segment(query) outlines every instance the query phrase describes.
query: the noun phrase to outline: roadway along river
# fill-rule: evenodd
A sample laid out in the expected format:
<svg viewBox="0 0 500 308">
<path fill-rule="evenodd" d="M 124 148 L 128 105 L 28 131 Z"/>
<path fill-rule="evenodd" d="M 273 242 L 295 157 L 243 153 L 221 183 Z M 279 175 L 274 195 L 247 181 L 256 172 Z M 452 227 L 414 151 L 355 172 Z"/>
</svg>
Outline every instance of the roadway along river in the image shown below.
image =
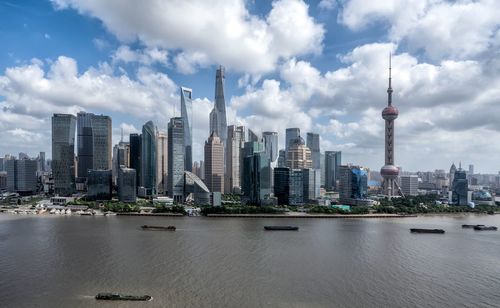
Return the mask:
<svg viewBox="0 0 500 308">
<path fill-rule="evenodd" d="M 483 224 L 500 226 L 500 216 L 483 216 L 429 217 L 386 219 L 276 219 L 125 217 L 81 217 L 0 215 L 0 307 L 86 307 L 91 306 L 116 307 L 413 307 L 500 307 L 500 232 L 462 229 L 461 224 Z M 98 293 L 107 292 L 153 295 L 153 301 L 138 303 L 98 302 L 92 298 Z M 143 231 L 138 227 L 143 224 L 177 226 L 177 232 Z M 299 225 L 300 231 L 263 231 L 263 225 Z M 411 227 L 446 229 L 446 234 L 410 234 Z"/>
</svg>

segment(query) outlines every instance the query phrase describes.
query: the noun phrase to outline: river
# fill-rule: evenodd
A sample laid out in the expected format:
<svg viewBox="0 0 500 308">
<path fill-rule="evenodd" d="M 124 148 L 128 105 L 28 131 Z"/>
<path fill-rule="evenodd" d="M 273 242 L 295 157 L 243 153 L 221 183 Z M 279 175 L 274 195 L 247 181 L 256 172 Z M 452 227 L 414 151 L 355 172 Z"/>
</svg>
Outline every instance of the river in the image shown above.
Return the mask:
<svg viewBox="0 0 500 308">
<path fill-rule="evenodd" d="M 380 219 L 225 218 L 184 217 L 97 217 L 41 215 L 0 215 L 0 307 L 9 307 L 239 307 L 500 307 L 500 232 L 461 229 L 461 224 L 483 224 L 500 226 L 500 216 L 481 216 L 467 215 Z M 151 302 L 132 303 L 96 301 L 93 297 L 99 292 L 115 292 L 154 296 Z M 138 227 L 143 224 L 177 226 L 177 232 L 143 231 Z M 300 231 L 282 232 L 263 231 L 263 225 L 297 225 Z M 446 234 L 410 234 L 411 227 L 446 229 Z"/>
</svg>

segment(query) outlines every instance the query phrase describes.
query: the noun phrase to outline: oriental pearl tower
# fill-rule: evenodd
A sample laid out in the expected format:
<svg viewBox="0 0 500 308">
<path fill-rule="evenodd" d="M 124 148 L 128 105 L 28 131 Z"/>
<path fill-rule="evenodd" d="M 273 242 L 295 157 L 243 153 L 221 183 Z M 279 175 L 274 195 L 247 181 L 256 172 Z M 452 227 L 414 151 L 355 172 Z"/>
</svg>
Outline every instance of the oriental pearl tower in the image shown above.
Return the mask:
<svg viewBox="0 0 500 308">
<path fill-rule="evenodd" d="M 389 61 L 389 86 L 387 90 L 388 96 L 388 106 L 383 109 L 382 113 L 382 117 L 385 121 L 385 164 L 381 169 L 380 173 L 383 178 L 383 186 L 384 194 L 390 198 L 396 195 L 396 192 L 399 195 L 404 196 L 396 180 L 399 174 L 399 169 L 394 164 L 394 122 L 399 113 L 398 109 L 392 105 L 392 93 L 393 91 L 391 85 L 391 55 Z"/>
</svg>

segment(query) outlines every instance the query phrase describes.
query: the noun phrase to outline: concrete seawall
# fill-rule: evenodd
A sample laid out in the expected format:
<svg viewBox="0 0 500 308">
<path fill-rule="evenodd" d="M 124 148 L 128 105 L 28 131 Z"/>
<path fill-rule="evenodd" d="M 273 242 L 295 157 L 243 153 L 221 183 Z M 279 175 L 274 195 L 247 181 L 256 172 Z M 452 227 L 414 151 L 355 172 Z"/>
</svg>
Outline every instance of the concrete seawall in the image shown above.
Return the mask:
<svg viewBox="0 0 500 308">
<path fill-rule="evenodd" d="M 299 214 L 295 215 L 277 214 L 208 214 L 207 217 L 225 218 L 229 217 L 230 218 L 336 218 L 340 219 L 357 218 L 398 218 L 417 217 L 417 215 L 409 215 L 387 214 L 361 214 L 357 215 L 353 214 L 330 214 L 332 215 L 324 214 Z"/>
</svg>

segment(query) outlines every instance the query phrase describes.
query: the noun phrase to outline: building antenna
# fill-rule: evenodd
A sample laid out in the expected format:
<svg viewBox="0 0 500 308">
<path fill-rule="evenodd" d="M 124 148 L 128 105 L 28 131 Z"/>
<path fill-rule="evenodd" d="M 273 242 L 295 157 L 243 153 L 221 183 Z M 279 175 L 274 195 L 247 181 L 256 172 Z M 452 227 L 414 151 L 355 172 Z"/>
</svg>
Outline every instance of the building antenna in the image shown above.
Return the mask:
<svg viewBox="0 0 500 308">
<path fill-rule="evenodd" d="M 123 132 L 123 127 L 121 127 L 121 142 L 123 142 L 123 136 L 124 130 Z"/>
</svg>

